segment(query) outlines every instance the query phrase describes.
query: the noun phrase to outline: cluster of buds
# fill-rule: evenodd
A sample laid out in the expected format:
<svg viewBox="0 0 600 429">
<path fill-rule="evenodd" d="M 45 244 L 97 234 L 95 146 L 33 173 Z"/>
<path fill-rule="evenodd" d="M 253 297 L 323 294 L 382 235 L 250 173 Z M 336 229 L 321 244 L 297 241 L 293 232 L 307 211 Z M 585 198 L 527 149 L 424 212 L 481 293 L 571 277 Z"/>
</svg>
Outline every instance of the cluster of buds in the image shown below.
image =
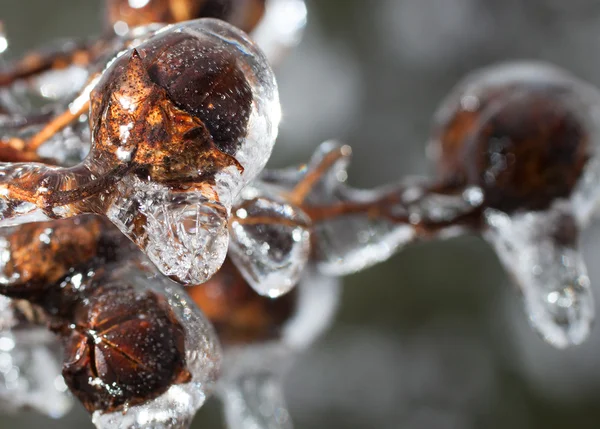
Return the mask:
<svg viewBox="0 0 600 429">
<path fill-rule="evenodd" d="M 60 50 L 30 55 L 0 71 L 0 293 L 8 298 L 2 305 L 2 328 L 8 331 L 48 328 L 63 344 L 62 378 L 70 391 L 82 402 L 99 428 L 186 427 L 209 393 L 221 395 L 231 428 L 289 427 L 279 383 L 295 352 L 311 343 L 329 323 L 337 303 L 337 278 L 382 262 L 408 243 L 470 233 L 480 234 L 490 242 L 522 291 L 531 323 L 548 342 L 560 348 L 583 342 L 589 332 L 594 311 L 589 282 L 578 247 L 578 234 L 589 222 L 598 199 L 596 146 L 600 92 L 561 70 L 538 63 L 507 64 L 486 69 L 467 77 L 442 104 L 434 119 L 430 148 L 439 171 L 435 178 L 407 178 L 374 190 L 354 189 L 345 184 L 352 149 L 329 141 L 321 145 L 307 164 L 280 170 L 264 170 L 278 133 L 280 110 L 276 80 L 260 42 L 276 9 L 299 0 L 108 0 L 107 34 L 97 40 L 71 44 Z M 40 110 L 31 109 L 27 100 L 36 95 L 48 103 Z M 84 72 L 80 84 L 66 85 L 76 69 Z"/>
</svg>

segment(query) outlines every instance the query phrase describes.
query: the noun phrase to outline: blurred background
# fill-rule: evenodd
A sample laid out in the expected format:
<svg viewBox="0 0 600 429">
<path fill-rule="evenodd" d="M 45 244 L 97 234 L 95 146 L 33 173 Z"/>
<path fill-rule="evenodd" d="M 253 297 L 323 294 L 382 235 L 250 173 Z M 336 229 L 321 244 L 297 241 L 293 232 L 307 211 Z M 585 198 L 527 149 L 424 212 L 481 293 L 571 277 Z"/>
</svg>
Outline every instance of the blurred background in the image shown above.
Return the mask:
<svg viewBox="0 0 600 429">
<path fill-rule="evenodd" d="M 600 327 L 583 346 L 560 352 L 543 343 L 529 327 L 518 297 L 489 246 L 475 236 L 457 239 L 411 246 L 383 264 L 346 279 L 336 323 L 312 349 L 301 356 L 286 382 L 287 398 L 296 428 L 344 428 L 348 429 L 597 428 L 600 417 Z M 303 41 L 277 69 L 284 114 L 283 123 L 271 166 L 284 166 L 306 161 L 319 142 L 333 137 L 353 146 L 354 158 L 348 181 L 355 186 L 371 186 L 396 180 L 402 176 L 429 174 L 433 170 L 424 153 L 432 115 L 439 101 L 467 71 L 495 62 L 523 58 L 551 61 L 600 86 L 600 3 L 592 0 L 308 0 L 309 22 Z M 0 0 L 0 11 L 14 56 L 56 37 L 89 36 L 101 32 L 102 2 L 74 0 Z M 1 428 L 92 428 L 89 418 L 79 406 L 64 419 L 56 421 L 29 414 L 0 419 Z M 592 282 L 600 286 L 600 227 L 587 231 L 583 242 Z M 212 399 L 197 416 L 195 428 L 223 428 L 218 401 Z"/>
</svg>

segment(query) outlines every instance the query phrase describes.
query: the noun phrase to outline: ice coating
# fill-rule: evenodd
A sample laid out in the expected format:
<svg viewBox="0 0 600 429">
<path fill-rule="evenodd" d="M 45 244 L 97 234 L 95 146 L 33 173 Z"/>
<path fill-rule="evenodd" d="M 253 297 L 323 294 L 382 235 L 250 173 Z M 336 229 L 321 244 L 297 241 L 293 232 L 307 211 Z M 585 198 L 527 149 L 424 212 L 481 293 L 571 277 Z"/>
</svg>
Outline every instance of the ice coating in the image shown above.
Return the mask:
<svg viewBox="0 0 600 429">
<path fill-rule="evenodd" d="M 448 183 L 481 186 L 486 205 L 507 212 L 518 210 L 544 210 L 557 198 L 570 198 L 590 160 L 596 156 L 599 136 L 600 91 L 557 67 L 541 63 L 524 62 L 503 64 L 482 69 L 467 76 L 441 105 L 435 117 L 433 135 L 430 148 L 437 165 L 439 179 Z"/>
<path fill-rule="evenodd" d="M 122 197 L 115 198 L 106 213 L 107 217 L 126 235 L 143 250 L 149 258 L 164 274 L 184 283 L 202 282 L 209 278 L 222 264 L 226 256 L 229 239 L 227 227 L 228 212 L 226 207 L 217 201 L 205 197 L 198 193 L 173 193 L 163 186 L 142 181 L 137 178 L 132 178 L 137 192 L 132 193 L 125 188 L 127 181 L 123 181 L 117 185 L 117 189 L 124 187 L 126 192 L 121 193 Z M 136 225 L 141 217 L 147 221 L 143 229 Z"/>
<path fill-rule="evenodd" d="M 90 120 L 93 144 L 90 153 L 82 163 L 70 168 L 52 167 L 34 163 L 12 164 L 5 163 L 0 166 L 0 225 L 5 226 L 51 218 L 65 218 L 84 213 L 104 214 L 147 254 L 162 272 L 182 283 L 202 283 L 218 269 L 223 260 L 228 239 L 225 224 L 232 203 L 243 186 L 265 166 L 275 140 L 280 114 L 276 83 L 266 59 L 242 32 L 223 22 L 210 19 L 201 19 L 163 28 L 153 37 L 117 57 L 103 74 L 91 94 Z"/>
<path fill-rule="evenodd" d="M 503 64 L 486 68 L 467 77 L 442 104 L 436 116 L 431 146 L 441 181 L 457 188 L 468 186 L 479 189 L 484 208 L 482 232 L 496 250 L 501 261 L 521 290 L 531 325 L 552 345 L 561 348 L 582 343 L 588 335 L 594 318 L 594 304 L 586 268 L 578 244 L 580 231 L 587 226 L 600 199 L 598 188 L 598 143 L 600 139 L 600 91 L 561 70 L 548 64 L 523 62 Z"/>
<path fill-rule="evenodd" d="M 213 328 L 179 286 L 153 271 L 153 267 L 130 263 L 119 267 L 111 275 L 120 282 L 124 282 L 143 293 L 152 291 L 163 299 L 183 327 L 185 342 L 185 369 L 190 375 L 185 381 L 172 384 L 166 391 L 153 399 L 112 412 L 94 411 L 92 419 L 97 428 L 126 428 L 131 429 L 152 427 L 157 429 L 164 428 L 187 428 L 196 413 L 212 390 L 218 374 L 221 358 L 221 351 Z M 133 330 L 130 335 L 136 335 Z"/>
<path fill-rule="evenodd" d="M 275 298 L 289 292 L 298 282 L 308 261 L 310 250 L 310 220 L 300 209 L 276 200 L 261 196 L 244 201 L 234 207 L 234 215 L 230 224 L 230 256 L 246 280 L 259 294 Z"/>
<path fill-rule="evenodd" d="M 480 194 L 474 189 L 447 193 L 438 191 L 425 182 L 415 180 L 371 190 L 354 189 L 345 184 L 351 153 L 350 148 L 333 142 L 324 142 L 316 151 L 309 163 L 302 168 L 277 171 L 267 171 L 262 177 L 264 187 L 283 187 L 285 193 L 312 219 L 314 256 L 320 269 L 328 275 L 343 275 L 356 272 L 388 259 L 395 252 L 421 235 L 426 236 L 453 233 L 448 227 L 462 216 L 469 216 L 481 203 Z M 301 194 L 301 201 L 294 201 Z"/>
<path fill-rule="evenodd" d="M 511 216 L 491 209 L 485 214 L 489 227 L 486 237 L 494 247 L 501 261 L 521 290 L 530 323 L 548 343 L 560 348 L 581 344 L 589 334 L 595 313 L 594 302 L 586 267 L 578 246 L 579 230 L 569 209 L 557 208 L 548 211 L 517 214 Z"/>
</svg>

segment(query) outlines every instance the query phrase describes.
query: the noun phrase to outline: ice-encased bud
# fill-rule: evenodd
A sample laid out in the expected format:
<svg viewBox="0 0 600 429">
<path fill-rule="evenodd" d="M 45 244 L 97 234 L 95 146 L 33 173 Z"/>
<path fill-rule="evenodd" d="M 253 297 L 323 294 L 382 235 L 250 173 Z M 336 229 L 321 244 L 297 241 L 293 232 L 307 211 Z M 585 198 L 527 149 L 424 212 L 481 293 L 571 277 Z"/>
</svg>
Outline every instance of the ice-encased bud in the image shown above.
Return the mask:
<svg viewBox="0 0 600 429">
<path fill-rule="evenodd" d="M 192 117 L 195 122 L 195 133 L 188 129 L 185 138 L 193 143 L 173 142 L 173 157 L 185 148 L 189 151 L 196 146 L 199 153 L 212 147 L 234 158 L 243 168 L 241 183 L 230 184 L 234 188 L 239 187 L 256 176 L 268 160 L 274 143 L 281 114 L 275 77 L 264 55 L 245 34 L 233 26 L 215 19 L 199 19 L 165 27 L 148 40 L 135 48 L 141 62 L 140 81 L 126 80 L 119 82 L 120 67 L 128 66 L 129 59 L 117 59 L 94 91 L 102 105 L 99 109 L 92 108 L 92 127 L 104 112 L 108 113 L 112 107 L 122 111 L 111 126 L 116 128 L 114 145 L 127 148 L 128 137 L 137 131 L 137 126 L 129 133 L 119 133 L 121 126 L 128 127 L 133 119 L 126 112 L 133 113 L 143 101 L 150 106 L 151 100 L 142 99 L 146 92 L 164 92 L 174 106 Z M 178 117 L 176 111 L 165 117 L 160 115 L 153 121 L 149 121 L 154 133 L 168 132 L 168 128 Z M 169 160 L 172 168 L 177 169 L 185 160 L 180 157 Z M 205 174 L 209 166 L 199 163 L 197 175 Z M 111 96 L 118 98 L 117 103 L 110 101 Z"/>
<path fill-rule="evenodd" d="M 430 148 L 437 164 L 439 180 L 457 186 L 479 186 L 483 191 L 484 205 L 508 213 L 518 210 L 545 210 L 557 199 L 570 197 L 583 174 L 591 158 L 596 156 L 600 130 L 598 119 L 600 112 L 600 91 L 557 67 L 542 63 L 530 62 L 518 62 L 490 66 L 467 76 L 441 105 L 435 117 L 434 129 Z"/>
<path fill-rule="evenodd" d="M 131 263 L 115 269 L 110 275 L 118 282 L 126 284 L 139 292 L 140 298 L 149 293 L 156 294 L 172 313 L 183 329 L 185 370 L 189 375 L 183 380 L 174 383 L 158 396 L 119 410 L 105 412 L 98 410 L 93 413 L 93 422 L 98 428 L 139 429 L 151 427 L 157 429 L 187 428 L 198 410 L 211 392 L 218 374 L 221 360 L 221 350 L 213 328 L 200 311 L 180 287 L 154 271 L 152 267 Z M 131 336 L 130 341 L 134 341 L 138 330 L 132 325 L 132 331 L 126 336 Z M 136 321 L 136 314 L 119 316 L 126 317 L 131 321 Z M 94 333 L 100 338 L 111 333 L 107 331 Z M 114 394 L 118 394 L 118 381 L 116 385 L 110 386 Z M 126 349 L 128 353 L 142 346 L 133 345 L 131 349 Z M 143 329 L 147 329 L 145 320 L 141 320 Z M 112 339 L 121 342 L 127 339 Z M 143 366 L 136 370 L 143 371 Z M 129 323 L 123 320 L 120 324 Z"/>
<path fill-rule="evenodd" d="M 86 161 L 93 172 L 96 159 L 112 158 L 116 164 L 132 165 L 132 171 L 138 177 L 128 177 L 119 184 L 119 196 L 109 208 L 110 218 L 146 252 L 161 271 L 183 283 L 202 283 L 214 273 L 222 263 L 227 242 L 227 232 L 223 222 L 231 205 L 241 188 L 263 168 L 269 157 L 275 140 L 280 114 L 277 88 L 273 74 L 264 56 L 242 32 L 223 22 L 211 19 L 202 19 L 166 27 L 131 52 L 116 59 L 92 93 L 91 123 L 93 128 L 94 148 Z M 147 220 L 142 232 L 134 230 L 121 218 L 124 211 L 137 212 Z M 191 199 L 205 200 L 194 209 L 186 207 Z M 153 190 L 150 199 L 146 191 L 150 186 Z M 173 231 L 165 240 L 164 231 Z"/>
<path fill-rule="evenodd" d="M 274 298 L 289 292 L 298 282 L 308 261 L 310 250 L 310 219 L 299 209 L 289 204 L 265 197 L 260 196 L 243 202 L 235 206 L 233 218 L 230 225 L 230 256 L 244 277 L 257 293 Z"/>
<path fill-rule="evenodd" d="M 594 302 L 586 267 L 578 245 L 579 237 L 579 229 L 570 208 L 566 207 L 554 207 L 550 210 L 509 215 L 493 209 L 486 210 L 486 220 L 488 227 L 485 236 L 495 248 L 500 260 L 518 285 L 523 296 L 526 312 L 532 325 L 548 343 L 560 348 L 581 344 L 589 334 L 595 313 Z"/>
<path fill-rule="evenodd" d="M 549 343 L 562 348 L 583 342 L 588 335 L 594 316 L 593 300 L 584 262 L 578 247 L 578 233 L 587 225 L 600 199 L 598 146 L 600 141 L 600 91 L 555 66 L 533 62 L 521 62 L 492 66 L 469 75 L 442 104 L 436 116 L 431 152 L 435 156 L 440 180 L 450 186 L 479 188 L 481 194 L 485 235 L 495 248 L 502 262 L 520 287 L 531 323 Z"/>
<path fill-rule="evenodd" d="M 35 163 L 13 164 L 5 163 L 0 166 L 0 227 L 53 218 L 67 218 L 87 213 L 104 214 L 143 250 L 163 273 L 184 284 L 203 283 L 218 269 L 225 256 L 228 234 L 225 224 L 232 204 L 242 188 L 262 170 L 270 155 L 277 134 L 280 112 L 276 81 L 265 57 L 241 31 L 225 23 L 212 19 L 202 19 L 162 28 L 147 40 L 117 56 L 108 67 L 90 94 L 90 120 L 93 144 L 90 153 L 82 163 L 70 168 L 53 167 Z"/>
</svg>

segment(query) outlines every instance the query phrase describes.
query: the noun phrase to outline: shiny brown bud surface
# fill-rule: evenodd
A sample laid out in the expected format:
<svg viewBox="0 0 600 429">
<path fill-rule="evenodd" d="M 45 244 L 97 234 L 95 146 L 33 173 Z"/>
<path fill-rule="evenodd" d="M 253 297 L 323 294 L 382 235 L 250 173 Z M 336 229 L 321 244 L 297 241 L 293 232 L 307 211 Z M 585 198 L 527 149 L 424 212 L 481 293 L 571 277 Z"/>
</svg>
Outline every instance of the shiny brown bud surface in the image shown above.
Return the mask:
<svg viewBox="0 0 600 429">
<path fill-rule="evenodd" d="M 65 336 L 65 361 L 63 367 L 63 376 L 70 389 L 90 413 L 97 410 L 108 412 L 148 401 L 165 392 L 173 383 L 189 382 L 190 374 L 185 368 L 184 341 L 184 330 L 164 300 L 152 292 L 142 293 L 122 284 L 96 288 L 90 296 L 83 300 L 75 311 L 75 319 Z"/>
<path fill-rule="evenodd" d="M 505 77 L 476 75 L 474 83 L 467 80 L 440 110 L 437 116 L 433 138 L 439 176 L 443 182 L 456 186 L 477 185 L 484 191 L 485 206 L 508 212 L 519 210 L 544 210 L 556 199 L 569 197 L 577 184 L 592 153 L 592 141 L 593 126 L 578 82 L 554 69 L 533 75 L 504 68 Z"/>
</svg>

